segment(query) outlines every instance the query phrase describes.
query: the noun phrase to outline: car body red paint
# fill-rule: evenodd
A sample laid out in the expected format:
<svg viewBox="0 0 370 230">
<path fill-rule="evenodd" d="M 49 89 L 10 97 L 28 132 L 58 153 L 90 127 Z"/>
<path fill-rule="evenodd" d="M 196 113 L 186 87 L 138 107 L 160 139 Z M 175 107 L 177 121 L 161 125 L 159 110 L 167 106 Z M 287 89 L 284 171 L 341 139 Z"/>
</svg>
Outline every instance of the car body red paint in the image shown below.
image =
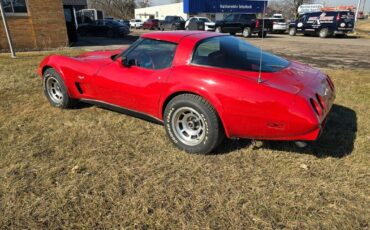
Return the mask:
<svg viewBox="0 0 370 230">
<path fill-rule="evenodd" d="M 141 38 L 161 40 L 178 44 L 173 62 L 170 68 L 159 70 L 150 70 L 134 66 L 130 68 L 123 66 L 121 58 L 114 60 L 110 59 L 112 55 L 121 53 L 123 49 L 111 51 L 90 52 L 76 57 L 68 57 L 53 55 L 45 58 L 40 65 L 38 72 L 41 77 L 44 70 L 50 67 L 54 68 L 62 77 L 67 87 L 70 97 L 77 99 L 95 100 L 142 113 L 163 121 L 163 112 L 167 102 L 175 95 L 186 93 L 196 94 L 206 99 L 216 110 L 224 127 L 227 138 L 245 138 L 267 140 L 292 140 L 311 141 L 317 139 L 322 129 L 335 98 L 335 90 L 329 77 L 317 70 L 306 65 L 292 61 L 288 67 L 277 72 L 262 72 L 262 82 L 258 83 L 258 72 L 211 67 L 195 65 L 190 63 L 194 48 L 201 40 L 217 36 L 226 36 L 217 33 L 184 31 L 182 32 L 159 32 L 144 34 Z M 316 111 L 312 102 L 320 104 L 321 111 Z M 77 82 L 81 88 L 82 94 L 76 86 Z"/>
</svg>

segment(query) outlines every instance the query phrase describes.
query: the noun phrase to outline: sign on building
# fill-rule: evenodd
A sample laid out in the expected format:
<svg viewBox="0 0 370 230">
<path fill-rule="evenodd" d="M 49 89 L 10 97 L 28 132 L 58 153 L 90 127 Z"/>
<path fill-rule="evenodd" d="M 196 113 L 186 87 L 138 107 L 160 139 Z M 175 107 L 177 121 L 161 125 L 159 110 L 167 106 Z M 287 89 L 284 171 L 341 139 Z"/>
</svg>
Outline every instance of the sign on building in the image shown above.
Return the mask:
<svg viewBox="0 0 370 230">
<path fill-rule="evenodd" d="M 204 13 L 258 13 L 263 12 L 265 6 L 267 5 L 267 1 L 263 0 L 184 0 L 184 12 L 189 14 Z"/>
</svg>

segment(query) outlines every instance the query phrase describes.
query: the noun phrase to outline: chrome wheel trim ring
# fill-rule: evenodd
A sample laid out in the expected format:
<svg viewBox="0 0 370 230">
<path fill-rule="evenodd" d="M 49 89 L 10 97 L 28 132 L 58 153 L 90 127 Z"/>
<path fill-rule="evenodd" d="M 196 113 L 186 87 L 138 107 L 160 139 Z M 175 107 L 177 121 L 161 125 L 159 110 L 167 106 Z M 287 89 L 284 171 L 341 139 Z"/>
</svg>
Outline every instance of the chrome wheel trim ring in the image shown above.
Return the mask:
<svg viewBox="0 0 370 230">
<path fill-rule="evenodd" d="M 60 84 L 59 83 L 55 77 L 51 76 L 47 76 L 46 84 L 46 90 L 49 96 L 49 97 L 54 103 L 59 104 L 63 102 L 63 95 Z"/>
<path fill-rule="evenodd" d="M 173 115 L 171 121 L 171 125 L 173 129 L 174 133 L 178 140 L 179 140 L 184 144 L 190 146 L 194 146 L 198 145 L 203 142 L 206 136 L 206 123 L 205 119 L 201 116 L 199 112 L 189 107 L 183 107 L 176 110 Z"/>
</svg>

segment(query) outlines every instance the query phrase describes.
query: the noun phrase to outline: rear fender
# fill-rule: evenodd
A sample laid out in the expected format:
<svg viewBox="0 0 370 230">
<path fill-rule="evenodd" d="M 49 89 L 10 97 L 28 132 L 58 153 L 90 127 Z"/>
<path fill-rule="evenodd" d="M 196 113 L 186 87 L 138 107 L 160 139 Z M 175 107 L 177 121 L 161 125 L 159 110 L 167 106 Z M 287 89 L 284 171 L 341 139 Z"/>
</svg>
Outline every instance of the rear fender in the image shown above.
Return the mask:
<svg viewBox="0 0 370 230">
<path fill-rule="evenodd" d="M 186 86 L 182 85 L 180 86 L 175 86 L 171 88 L 165 93 L 162 96 L 159 103 L 159 115 L 158 117 L 162 120 L 164 120 L 164 111 L 166 106 L 172 98 L 176 97 L 177 95 L 186 94 L 194 94 L 204 98 L 215 109 L 223 125 L 225 133 L 227 137 L 230 137 L 228 130 L 228 126 L 227 128 L 223 117 L 224 111 L 221 103 L 218 98 L 214 95 L 210 94 L 207 90 L 201 87 L 199 87 L 188 85 Z"/>
</svg>

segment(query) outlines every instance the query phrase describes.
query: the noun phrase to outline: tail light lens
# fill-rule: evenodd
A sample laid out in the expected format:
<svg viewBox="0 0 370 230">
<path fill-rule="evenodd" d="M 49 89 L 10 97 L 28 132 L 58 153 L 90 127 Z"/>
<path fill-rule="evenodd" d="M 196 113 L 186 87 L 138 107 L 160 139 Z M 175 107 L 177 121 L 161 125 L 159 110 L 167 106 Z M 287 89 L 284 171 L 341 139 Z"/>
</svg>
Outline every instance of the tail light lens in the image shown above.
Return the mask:
<svg viewBox="0 0 370 230">
<path fill-rule="evenodd" d="M 317 101 L 311 98 L 310 101 L 313 108 L 318 116 L 322 116 L 322 110 L 320 106 Z"/>
<path fill-rule="evenodd" d="M 256 28 L 258 28 L 260 24 L 260 22 L 257 18 L 256 23 Z"/>
<path fill-rule="evenodd" d="M 336 19 L 338 22 L 340 19 L 340 14 L 338 12 Z"/>
</svg>

